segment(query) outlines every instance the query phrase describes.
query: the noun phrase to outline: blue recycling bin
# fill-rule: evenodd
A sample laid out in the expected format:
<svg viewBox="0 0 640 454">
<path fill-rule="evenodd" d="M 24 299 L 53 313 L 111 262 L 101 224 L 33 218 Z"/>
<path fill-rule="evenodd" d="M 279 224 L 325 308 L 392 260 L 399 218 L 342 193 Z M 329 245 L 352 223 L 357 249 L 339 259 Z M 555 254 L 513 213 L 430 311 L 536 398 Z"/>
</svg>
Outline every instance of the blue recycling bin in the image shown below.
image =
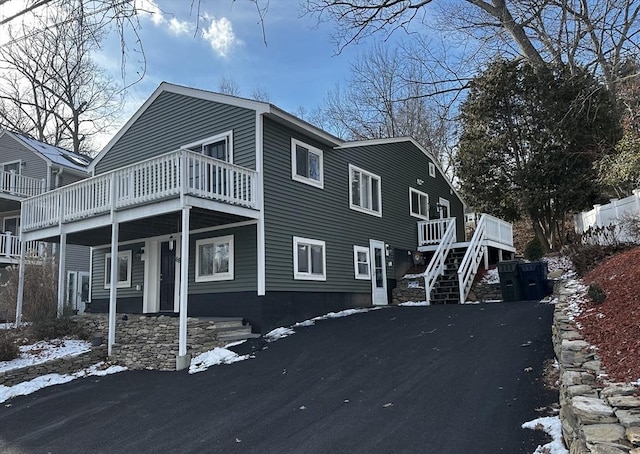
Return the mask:
<svg viewBox="0 0 640 454">
<path fill-rule="evenodd" d="M 537 262 L 521 263 L 518 266 L 523 299 L 531 301 L 539 301 L 549 294 L 549 289 L 550 287 L 547 276 L 548 272 L 548 267 L 546 262 L 542 261 Z"/>
<path fill-rule="evenodd" d="M 518 267 L 521 262 L 520 260 L 511 260 L 507 261 L 498 262 L 498 269 L 502 296 L 504 302 L 513 302 L 522 300 L 523 298 L 521 282 L 519 275 Z"/>
</svg>

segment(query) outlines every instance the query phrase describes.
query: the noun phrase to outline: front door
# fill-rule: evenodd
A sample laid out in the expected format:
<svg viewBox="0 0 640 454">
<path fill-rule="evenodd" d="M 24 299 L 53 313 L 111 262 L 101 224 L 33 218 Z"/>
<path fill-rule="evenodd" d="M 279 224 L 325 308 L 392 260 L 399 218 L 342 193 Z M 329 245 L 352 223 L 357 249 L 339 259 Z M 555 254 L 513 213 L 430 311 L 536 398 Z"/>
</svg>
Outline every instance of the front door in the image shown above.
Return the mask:
<svg viewBox="0 0 640 454">
<path fill-rule="evenodd" d="M 76 313 L 84 313 L 89 294 L 89 273 L 85 272 L 67 271 L 67 305 Z"/>
<path fill-rule="evenodd" d="M 448 200 L 441 197 L 439 199 L 440 219 L 449 218 L 450 216 L 450 204 Z"/>
<path fill-rule="evenodd" d="M 161 243 L 160 272 L 160 311 L 174 311 L 175 285 L 176 244 L 175 240 L 172 239 Z"/>
<path fill-rule="evenodd" d="M 386 266 L 385 261 L 385 246 L 384 242 L 374 240 L 370 240 L 370 247 L 372 286 L 372 303 L 375 305 L 384 305 L 388 304 L 387 291 Z"/>
</svg>

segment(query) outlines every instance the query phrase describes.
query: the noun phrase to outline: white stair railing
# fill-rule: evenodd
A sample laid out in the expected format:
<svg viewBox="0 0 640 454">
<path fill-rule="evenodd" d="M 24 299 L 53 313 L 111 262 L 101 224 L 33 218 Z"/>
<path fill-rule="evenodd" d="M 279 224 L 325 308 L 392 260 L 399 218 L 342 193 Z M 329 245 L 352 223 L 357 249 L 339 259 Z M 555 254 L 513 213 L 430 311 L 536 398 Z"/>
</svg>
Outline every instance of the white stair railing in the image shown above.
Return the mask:
<svg viewBox="0 0 640 454">
<path fill-rule="evenodd" d="M 476 274 L 480 261 L 481 261 L 485 251 L 484 241 L 486 232 L 486 216 L 488 215 L 483 214 L 480 219 L 477 225 L 472 238 L 458 270 L 458 275 L 460 298 L 460 304 L 464 303 Z"/>
<path fill-rule="evenodd" d="M 444 267 L 447 257 L 455 239 L 456 227 L 456 222 L 455 218 L 450 218 L 445 220 L 446 228 L 442 236 L 439 244 L 424 273 L 425 285 L 425 296 L 427 304 L 430 304 L 430 297 L 431 291 L 440 275 L 444 273 Z"/>
<path fill-rule="evenodd" d="M 510 248 L 513 247 L 513 236 L 511 224 L 500 219 L 487 214 L 482 214 L 467 250 L 458 270 L 458 275 L 460 298 L 460 304 L 464 303 L 473 283 L 475 277 L 480 263 L 487 250 L 487 241 L 493 242 L 497 245 L 502 245 Z"/>
</svg>

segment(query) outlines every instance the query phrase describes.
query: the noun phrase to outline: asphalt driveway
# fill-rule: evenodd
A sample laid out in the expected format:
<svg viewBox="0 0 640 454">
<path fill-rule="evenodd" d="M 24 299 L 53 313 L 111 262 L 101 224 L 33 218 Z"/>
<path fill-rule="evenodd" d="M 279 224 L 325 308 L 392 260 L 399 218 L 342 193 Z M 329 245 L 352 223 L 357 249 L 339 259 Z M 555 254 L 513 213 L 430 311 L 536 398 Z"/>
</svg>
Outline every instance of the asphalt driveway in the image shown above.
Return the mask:
<svg viewBox="0 0 640 454">
<path fill-rule="evenodd" d="M 557 401 L 557 393 L 545 390 L 540 379 L 544 361 L 553 357 L 550 335 L 553 306 L 535 303 L 501 303 L 497 304 L 387 308 L 343 318 L 317 322 L 315 326 L 298 328 L 295 335 L 267 344 L 260 340 L 233 348 L 240 353 L 254 352 L 255 358 L 228 365 L 215 366 L 202 373 L 135 371 L 78 380 L 6 402 L 0 409 L 0 452 L 5 453 L 335 453 L 433 453 L 437 454 L 530 453 L 547 439 L 542 432 L 521 429 L 521 424 L 542 415 L 535 410 Z"/>
</svg>

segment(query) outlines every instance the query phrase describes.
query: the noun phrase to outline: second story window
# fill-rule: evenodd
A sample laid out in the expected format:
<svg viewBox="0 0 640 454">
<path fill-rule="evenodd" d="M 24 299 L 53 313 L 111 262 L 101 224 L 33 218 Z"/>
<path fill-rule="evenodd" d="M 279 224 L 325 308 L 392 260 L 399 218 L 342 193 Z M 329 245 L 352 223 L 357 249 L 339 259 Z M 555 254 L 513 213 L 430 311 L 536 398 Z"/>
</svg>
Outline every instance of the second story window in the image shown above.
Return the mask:
<svg viewBox="0 0 640 454">
<path fill-rule="evenodd" d="M 0 170 L 5 171 L 3 172 L 11 173 L 20 174 L 21 166 L 21 162 L 19 161 L 12 161 L 14 162 L 9 162 L 0 164 Z"/>
<path fill-rule="evenodd" d="M 428 220 L 429 216 L 429 203 L 427 194 L 415 189 L 410 187 L 409 189 L 410 205 L 410 211 L 412 216 L 422 219 Z"/>
<path fill-rule="evenodd" d="M 323 188 L 323 152 L 319 149 L 308 145 L 295 139 L 292 139 L 291 147 L 292 179 L 298 181 L 317 187 Z"/>
<path fill-rule="evenodd" d="M 213 158 L 228 162 L 233 163 L 233 148 L 232 131 L 230 131 L 225 133 L 210 137 L 197 142 L 192 143 L 185 145 L 182 147 L 202 154 Z"/>
<path fill-rule="evenodd" d="M 379 176 L 356 167 L 349 164 L 350 200 L 350 208 L 354 210 L 359 211 L 376 216 L 382 217 L 381 180 Z"/>
</svg>

